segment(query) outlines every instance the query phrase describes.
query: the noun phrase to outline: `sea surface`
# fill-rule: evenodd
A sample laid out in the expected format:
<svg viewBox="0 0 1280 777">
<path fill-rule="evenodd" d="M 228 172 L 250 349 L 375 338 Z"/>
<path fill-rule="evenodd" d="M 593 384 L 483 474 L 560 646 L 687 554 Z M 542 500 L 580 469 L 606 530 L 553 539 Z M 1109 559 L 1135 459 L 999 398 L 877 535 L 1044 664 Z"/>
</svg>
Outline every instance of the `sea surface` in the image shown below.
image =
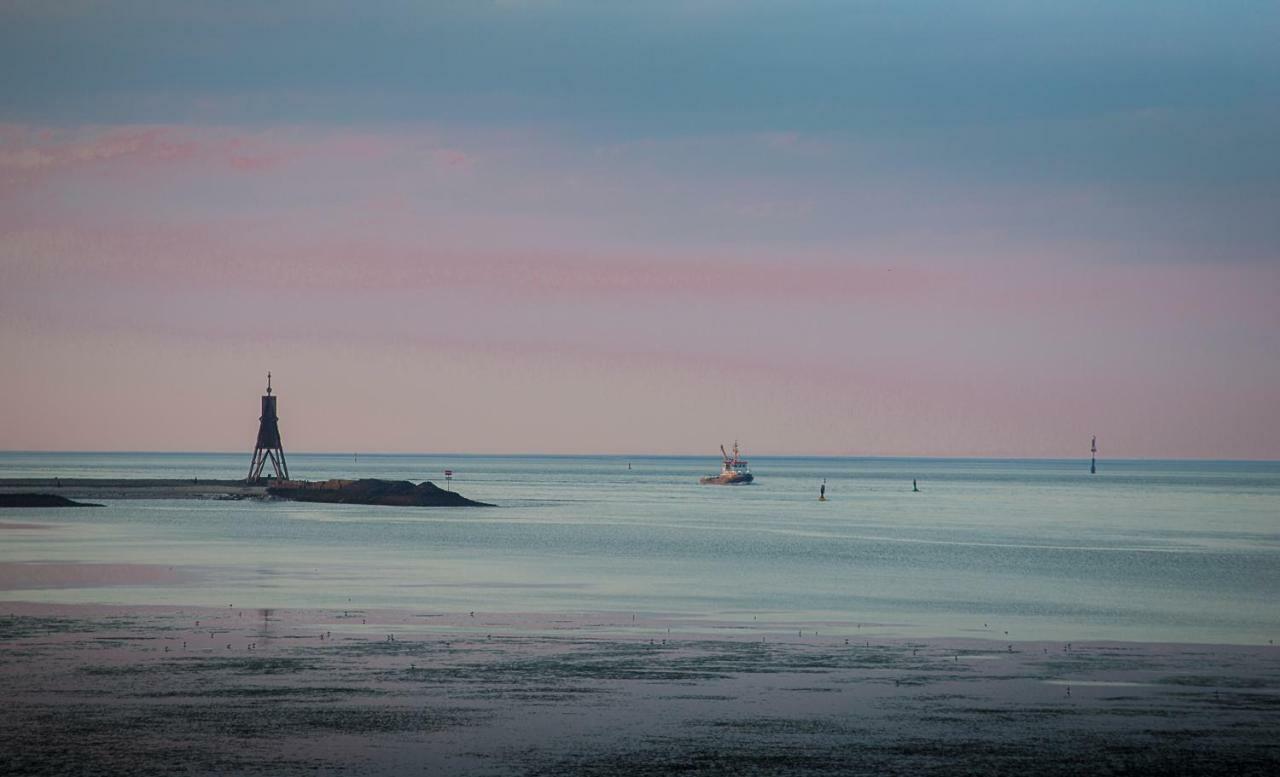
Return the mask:
<svg viewBox="0 0 1280 777">
<path fill-rule="evenodd" d="M 718 458 L 291 454 L 290 471 L 298 478 L 373 477 L 443 483 L 442 470 L 454 469 L 453 488 L 494 508 L 396 508 L 259 501 L 109 500 L 104 507 L 72 510 L 11 509 L 0 513 L 0 522 L 22 526 L 0 530 L 0 562 L 170 565 L 182 575 L 178 582 L 106 585 L 99 581 L 0 591 L 4 600 L 289 608 L 398 608 L 421 612 L 627 613 L 673 618 L 677 624 L 821 629 L 824 634 L 887 637 L 965 636 L 1017 640 L 1119 640 L 1260 644 L 1280 638 L 1280 462 L 1103 461 L 1091 477 L 1087 460 L 1022 460 L 752 457 L 755 485 L 699 486 L 697 478 L 718 470 Z M 0 453 L 0 477 L 240 478 L 248 466 L 245 454 Z M 828 502 L 816 499 L 825 479 Z"/>
</svg>

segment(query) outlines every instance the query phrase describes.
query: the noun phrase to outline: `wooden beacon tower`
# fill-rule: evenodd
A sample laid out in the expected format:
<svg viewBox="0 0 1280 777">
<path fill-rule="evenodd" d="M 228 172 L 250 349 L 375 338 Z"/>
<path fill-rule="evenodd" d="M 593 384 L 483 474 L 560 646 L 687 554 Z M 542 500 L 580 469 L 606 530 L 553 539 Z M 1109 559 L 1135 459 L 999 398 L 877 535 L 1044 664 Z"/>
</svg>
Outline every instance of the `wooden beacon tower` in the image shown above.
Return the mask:
<svg viewBox="0 0 1280 777">
<path fill-rule="evenodd" d="M 269 459 L 273 467 L 276 480 L 289 480 L 287 465 L 283 451 L 277 416 L 276 403 L 277 397 L 272 395 L 271 376 L 269 371 L 266 394 L 261 397 L 261 415 L 257 439 L 247 478 L 249 482 L 256 482 L 262 479 L 262 472 Z"/>
</svg>

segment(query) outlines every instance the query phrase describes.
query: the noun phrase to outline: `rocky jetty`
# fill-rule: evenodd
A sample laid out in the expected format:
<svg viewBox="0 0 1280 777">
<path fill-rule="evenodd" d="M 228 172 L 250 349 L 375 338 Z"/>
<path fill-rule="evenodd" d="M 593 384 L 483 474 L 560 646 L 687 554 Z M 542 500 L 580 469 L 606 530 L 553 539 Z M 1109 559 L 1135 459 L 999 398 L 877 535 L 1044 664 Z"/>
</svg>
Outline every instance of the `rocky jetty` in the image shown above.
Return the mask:
<svg viewBox="0 0 1280 777">
<path fill-rule="evenodd" d="M 58 495 L 38 493 L 0 493 L 0 508 L 35 507 L 102 507 L 98 504 L 77 502 Z"/>
<path fill-rule="evenodd" d="M 224 480 L 192 477 L 179 479 L 131 478 L 77 478 L 46 477 L 42 478 L 0 478 L 0 494 L 56 494 L 74 500 L 206 499 L 262 498 L 266 496 L 266 484 L 249 483 L 244 480 Z"/>
<path fill-rule="evenodd" d="M 428 481 L 416 485 L 409 481 L 392 481 L 376 479 L 356 480 L 332 480 L 321 482 L 289 481 L 268 487 L 267 492 L 271 496 L 295 501 L 370 505 L 447 507 L 462 506 L 494 506 L 468 499 L 454 492 L 441 489 Z"/>
</svg>

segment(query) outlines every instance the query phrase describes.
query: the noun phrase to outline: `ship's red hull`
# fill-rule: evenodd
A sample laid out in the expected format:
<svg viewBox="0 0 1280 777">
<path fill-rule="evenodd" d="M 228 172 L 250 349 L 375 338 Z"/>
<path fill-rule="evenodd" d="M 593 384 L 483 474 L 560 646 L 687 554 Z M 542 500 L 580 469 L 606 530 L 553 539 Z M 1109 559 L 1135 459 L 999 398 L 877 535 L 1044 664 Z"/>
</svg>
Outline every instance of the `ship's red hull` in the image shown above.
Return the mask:
<svg viewBox="0 0 1280 777">
<path fill-rule="evenodd" d="M 723 473 L 717 476 L 711 476 L 700 478 L 700 484 L 739 485 L 743 485 L 752 483 L 754 479 L 753 474 L 749 473 Z"/>
</svg>

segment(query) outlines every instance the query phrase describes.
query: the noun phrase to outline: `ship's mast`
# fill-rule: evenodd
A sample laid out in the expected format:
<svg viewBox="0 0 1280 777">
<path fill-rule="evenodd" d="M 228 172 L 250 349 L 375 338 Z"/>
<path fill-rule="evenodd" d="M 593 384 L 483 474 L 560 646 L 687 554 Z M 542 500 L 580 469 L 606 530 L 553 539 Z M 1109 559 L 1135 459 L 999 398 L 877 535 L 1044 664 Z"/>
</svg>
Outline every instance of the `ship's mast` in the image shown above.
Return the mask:
<svg viewBox="0 0 1280 777">
<path fill-rule="evenodd" d="M 1097 450 L 1096 435 L 1092 436 L 1091 449 L 1091 474 L 1096 474 L 1096 456 Z"/>
</svg>

